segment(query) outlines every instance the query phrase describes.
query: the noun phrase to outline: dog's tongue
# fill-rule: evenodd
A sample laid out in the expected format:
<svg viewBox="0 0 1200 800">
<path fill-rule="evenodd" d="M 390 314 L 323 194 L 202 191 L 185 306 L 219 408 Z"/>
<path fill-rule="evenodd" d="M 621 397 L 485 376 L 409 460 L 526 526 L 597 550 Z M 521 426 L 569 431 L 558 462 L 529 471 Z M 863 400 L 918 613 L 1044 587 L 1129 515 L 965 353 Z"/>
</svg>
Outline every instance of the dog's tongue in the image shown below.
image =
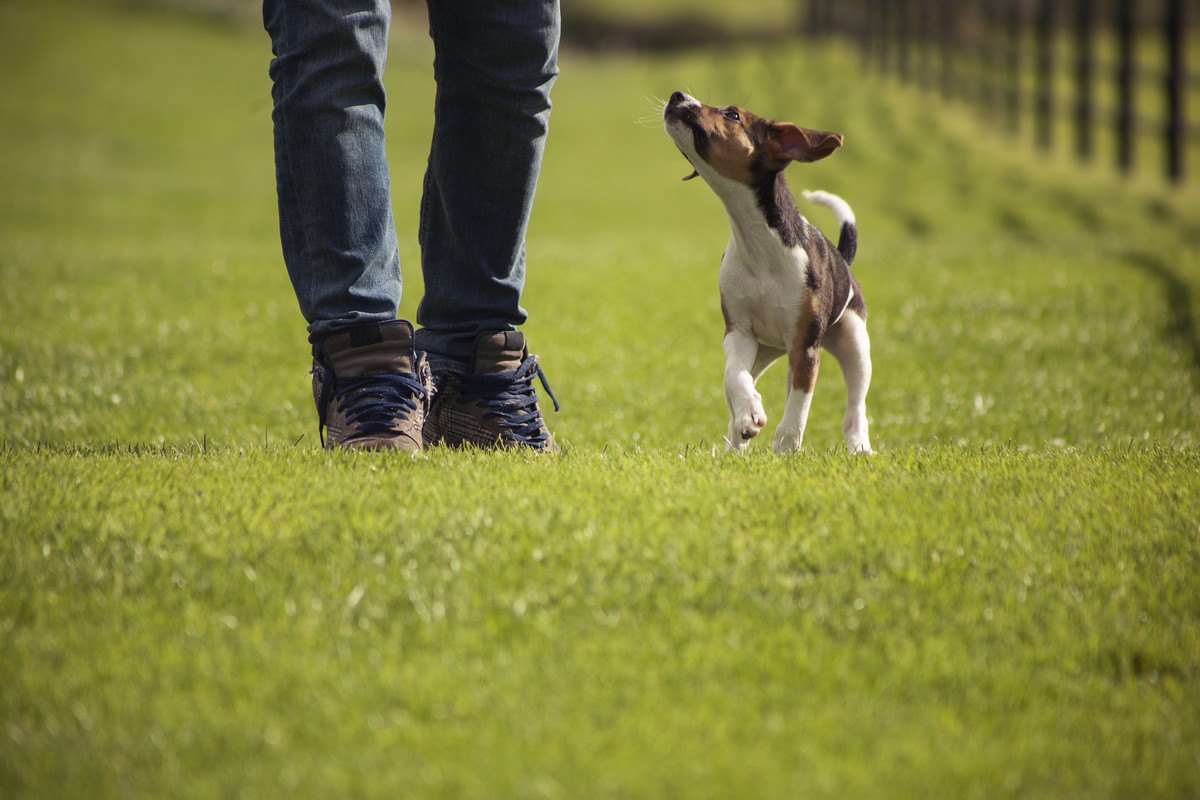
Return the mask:
<svg viewBox="0 0 1200 800">
<path fill-rule="evenodd" d="M 685 176 L 682 180 L 687 181 L 699 176 L 698 171 L 694 170 L 689 175 Z"/>
</svg>

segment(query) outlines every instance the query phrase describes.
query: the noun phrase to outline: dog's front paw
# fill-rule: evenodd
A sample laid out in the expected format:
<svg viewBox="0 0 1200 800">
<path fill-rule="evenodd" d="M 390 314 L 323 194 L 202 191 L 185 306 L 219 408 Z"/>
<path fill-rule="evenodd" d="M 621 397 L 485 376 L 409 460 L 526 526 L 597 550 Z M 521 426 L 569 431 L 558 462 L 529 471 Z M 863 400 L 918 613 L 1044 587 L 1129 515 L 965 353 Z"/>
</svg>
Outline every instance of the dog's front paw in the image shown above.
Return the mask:
<svg viewBox="0 0 1200 800">
<path fill-rule="evenodd" d="M 740 451 L 744 450 L 748 442 L 759 434 L 768 422 L 765 414 L 760 408 L 745 411 L 737 414 L 732 417 L 726 439 L 729 449 Z"/>
<path fill-rule="evenodd" d="M 746 441 L 757 436 L 767 424 L 767 418 L 764 411 L 759 407 L 739 413 L 734 421 L 734 427 L 741 440 Z"/>
</svg>

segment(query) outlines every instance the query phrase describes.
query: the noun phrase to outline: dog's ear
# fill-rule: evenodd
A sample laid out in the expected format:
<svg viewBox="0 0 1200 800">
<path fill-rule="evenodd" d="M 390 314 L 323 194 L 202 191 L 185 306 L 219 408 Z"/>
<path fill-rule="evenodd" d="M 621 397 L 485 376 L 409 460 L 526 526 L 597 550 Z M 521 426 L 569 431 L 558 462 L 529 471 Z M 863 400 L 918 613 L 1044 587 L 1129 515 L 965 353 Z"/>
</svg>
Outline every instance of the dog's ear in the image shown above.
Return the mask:
<svg viewBox="0 0 1200 800">
<path fill-rule="evenodd" d="M 825 158 L 842 146 L 844 140 L 842 134 L 806 129 L 787 122 L 779 122 L 770 124 L 766 143 L 769 153 L 785 164 L 790 161 L 812 162 Z"/>
</svg>

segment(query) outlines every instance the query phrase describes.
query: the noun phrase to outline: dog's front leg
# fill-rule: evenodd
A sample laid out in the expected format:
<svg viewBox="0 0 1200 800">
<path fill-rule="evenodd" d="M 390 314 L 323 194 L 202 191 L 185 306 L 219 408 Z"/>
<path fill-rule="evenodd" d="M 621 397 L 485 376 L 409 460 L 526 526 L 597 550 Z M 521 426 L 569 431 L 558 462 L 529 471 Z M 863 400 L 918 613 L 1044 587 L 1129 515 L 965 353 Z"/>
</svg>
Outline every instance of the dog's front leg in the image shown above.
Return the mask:
<svg viewBox="0 0 1200 800">
<path fill-rule="evenodd" d="M 734 329 L 728 332 L 723 341 L 725 356 L 724 387 L 730 414 L 729 428 L 726 441 L 729 449 L 742 451 L 750 439 L 758 435 L 767 422 L 760 395 L 755 389 L 755 382 L 752 371 L 759 349 L 758 341 L 752 334 Z"/>
</svg>

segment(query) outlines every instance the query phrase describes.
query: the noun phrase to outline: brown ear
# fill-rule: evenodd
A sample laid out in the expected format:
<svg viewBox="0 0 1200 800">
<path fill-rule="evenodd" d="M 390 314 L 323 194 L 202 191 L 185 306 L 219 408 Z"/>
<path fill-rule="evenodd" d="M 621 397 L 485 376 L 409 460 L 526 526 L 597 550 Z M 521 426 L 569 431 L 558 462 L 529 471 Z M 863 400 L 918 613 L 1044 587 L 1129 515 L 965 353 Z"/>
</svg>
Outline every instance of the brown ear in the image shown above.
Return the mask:
<svg viewBox="0 0 1200 800">
<path fill-rule="evenodd" d="M 830 132 L 809 130 L 787 122 L 772 123 L 769 138 L 767 142 L 770 152 L 778 158 L 786 161 L 811 162 L 825 158 L 841 147 L 844 141 L 842 135 Z"/>
</svg>

